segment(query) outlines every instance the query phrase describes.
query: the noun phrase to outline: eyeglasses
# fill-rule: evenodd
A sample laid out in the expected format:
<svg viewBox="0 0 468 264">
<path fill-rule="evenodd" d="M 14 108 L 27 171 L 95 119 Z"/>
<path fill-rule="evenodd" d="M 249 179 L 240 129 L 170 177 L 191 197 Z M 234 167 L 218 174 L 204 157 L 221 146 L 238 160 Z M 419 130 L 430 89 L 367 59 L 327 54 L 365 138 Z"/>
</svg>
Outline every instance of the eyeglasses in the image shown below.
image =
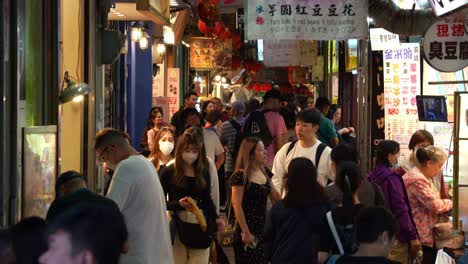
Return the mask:
<svg viewBox="0 0 468 264">
<path fill-rule="evenodd" d="M 104 147 L 101 151 L 96 153 L 97 160 L 100 162 L 105 162 L 105 160 L 102 155 L 105 153 L 110 145 L 108 145 Z"/>
</svg>

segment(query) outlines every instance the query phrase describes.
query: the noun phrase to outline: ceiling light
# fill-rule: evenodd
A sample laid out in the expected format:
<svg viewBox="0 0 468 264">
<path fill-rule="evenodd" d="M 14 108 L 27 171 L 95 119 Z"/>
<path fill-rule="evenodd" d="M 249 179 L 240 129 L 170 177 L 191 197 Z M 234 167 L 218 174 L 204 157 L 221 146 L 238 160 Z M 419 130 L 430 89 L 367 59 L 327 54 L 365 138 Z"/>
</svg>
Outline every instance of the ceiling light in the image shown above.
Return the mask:
<svg viewBox="0 0 468 264">
<path fill-rule="evenodd" d="M 157 52 L 159 55 L 163 55 L 165 53 L 166 49 L 165 45 L 161 43 L 160 43 L 158 44 L 157 45 L 157 49 L 156 47 Z"/>
<path fill-rule="evenodd" d="M 216 75 L 214 79 L 217 83 L 218 82 L 221 80 L 221 76 L 220 75 Z"/>
<path fill-rule="evenodd" d="M 146 37 L 142 37 L 139 41 L 139 45 L 140 49 L 145 50 L 148 48 L 149 44 L 148 38 Z"/>
<path fill-rule="evenodd" d="M 132 41 L 137 42 L 139 42 L 141 38 L 142 40 L 143 34 L 143 28 L 138 26 L 136 27 L 132 27 L 131 30 L 131 37 Z"/>
<path fill-rule="evenodd" d="M 120 13 L 115 15 L 119 17 L 124 17 L 125 15 Z"/>
</svg>

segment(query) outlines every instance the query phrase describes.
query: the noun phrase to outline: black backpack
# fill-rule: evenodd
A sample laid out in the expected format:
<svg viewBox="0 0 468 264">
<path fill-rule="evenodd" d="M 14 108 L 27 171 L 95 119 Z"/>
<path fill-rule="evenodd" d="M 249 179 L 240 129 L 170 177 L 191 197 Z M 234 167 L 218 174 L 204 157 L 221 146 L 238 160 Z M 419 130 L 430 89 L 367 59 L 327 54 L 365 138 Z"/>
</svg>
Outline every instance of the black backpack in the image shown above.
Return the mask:
<svg viewBox="0 0 468 264">
<path fill-rule="evenodd" d="M 228 121 L 233 127 L 236 131 L 236 135 L 233 149 L 229 149 L 233 162 L 236 163 L 237 159 L 238 152 L 240 148 L 240 146 L 244 137 L 244 134 L 242 133 L 242 129 L 241 125 L 236 122 L 236 121 L 232 119 Z"/>
<path fill-rule="evenodd" d="M 315 163 L 314 164 L 317 169 L 318 169 L 319 162 L 323 152 L 327 146 L 323 143 L 320 143 L 318 147 L 317 147 L 315 159 Z M 292 142 L 291 143 L 288 147 L 286 154 L 286 157 L 294 147 L 296 144 L 298 140 L 296 140 Z"/>
<path fill-rule="evenodd" d="M 256 111 L 252 112 L 246 120 L 243 127 L 243 133 L 244 137 L 256 137 L 260 139 L 266 147 L 270 145 L 273 141 L 273 138 L 270 132 L 266 122 L 265 113 L 272 110 L 265 109 L 267 110 Z"/>
</svg>

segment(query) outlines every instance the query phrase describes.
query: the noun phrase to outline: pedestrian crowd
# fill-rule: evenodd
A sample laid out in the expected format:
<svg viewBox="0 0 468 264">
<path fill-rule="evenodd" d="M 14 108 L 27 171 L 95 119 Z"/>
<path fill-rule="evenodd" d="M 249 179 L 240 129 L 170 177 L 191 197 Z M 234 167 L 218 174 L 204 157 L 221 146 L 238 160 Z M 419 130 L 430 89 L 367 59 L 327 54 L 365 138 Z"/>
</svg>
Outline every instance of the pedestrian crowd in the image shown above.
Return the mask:
<svg viewBox="0 0 468 264">
<path fill-rule="evenodd" d="M 136 151 L 125 132 L 110 128 L 99 131 L 95 139 L 96 160 L 109 170 L 103 196 L 88 190 L 84 176 L 72 170 L 61 174 L 56 181 L 56 197 L 44 219 L 36 217 L 25 218 L 9 229 L 0 231 L 0 263 L 181 263 L 229 263 L 222 247 L 233 247 L 236 263 L 435 263 L 437 242 L 450 226 L 440 225 L 451 211 L 452 203 L 447 194 L 441 171 L 447 157 L 443 150 L 434 146 L 434 137 L 425 130 L 415 131 L 409 143 L 410 155 L 402 157 L 398 142 L 384 139 L 377 147 L 375 168 L 367 174 L 359 167 L 355 128 L 341 126 L 342 109 L 325 98 L 317 98 L 315 105 L 309 101 L 300 108 L 293 99 L 284 97 L 274 89 L 265 94 L 261 104 L 255 99 L 247 103 L 237 101 L 231 104 L 230 112 L 226 112 L 220 99 L 214 98 L 203 103 L 201 114 L 195 109 L 199 97 L 193 91 L 184 96 L 184 106 L 173 115 L 170 124 L 165 124 L 163 110 L 157 106 L 152 109 L 140 145 L 142 151 Z"/>
</svg>

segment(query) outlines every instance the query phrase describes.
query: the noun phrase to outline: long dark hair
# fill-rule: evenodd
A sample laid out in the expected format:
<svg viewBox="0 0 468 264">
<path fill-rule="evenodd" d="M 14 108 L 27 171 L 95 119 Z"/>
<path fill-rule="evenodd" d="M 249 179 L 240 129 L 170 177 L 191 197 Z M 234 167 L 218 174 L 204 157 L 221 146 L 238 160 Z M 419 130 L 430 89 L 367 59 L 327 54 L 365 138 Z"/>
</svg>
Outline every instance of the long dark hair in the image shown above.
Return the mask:
<svg viewBox="0 0 468 264">
<path fill-rule="evenodd" d="M 400 148 L 399 144 L 395 141 L 389 140 L 382 140 L 377 147 L 376 152 L 376 166 L 377 166 L 382 164 L 388 167 L 391 167 L 391 163 L 388 159 L 388 155 L 391 154 L 395 154 L 399 152 Z"/>
<path fill-rule="evenodd" d="M 337 172 L 335 183 L 342 192 L 343 193 L 342 206 L 345 211 L 345 216 L 348 217 L 345 222 L 348 223 L 353 222 L 353 210 L 355 203 L 353 195 L 357 192 L 363 180 L 363 176 L 359 167 L 356 163 L 350 162 L 344 162 L 339 165 Z"/>
<path fill-rule="evenodd" d="M 175 155 L 175 182 L 178 187 L 184 188 L 183 182 L 185 175 L 183 167 L 183 160 L 182 155 L 186 147 L 190 145 L 195 145 L 199 152 L 197 160 L 192 164 L 195 174 L 195 188 L 198 190 L 202 190 L 208 185 L 204 178 L 204 174 L 206 169 L 208 169 L 208 162 L 205 149 L 203 142 L 203 133 L 201 128 L 195 127 L 191 127 L 187 129 L 177 141 Z"/>
<path fill-rule="evenodd" d="M 294 159 L 289 163 L 285 186 L 286 194 L 285 198 L 283 200 L 287 207 L 300 208 L 306 207 L 317 202 L 322 202 L 326 200 L 324 189 L 317 181 L 317 169 L 310 159 L 301 157 Z"/>
<path fill-rule="evenodd" d="M 145 129 L 147 131 L 153 128 L 154 127 L 154 123 L 153 122 L 159 112 L 162 116 L 164 116 L 163 111 L 164 110 L 160 107 L 156 106 L 157 107 L 152 107 L 151 111 L 149 112 L 147 121 Z"/>
</svg>

